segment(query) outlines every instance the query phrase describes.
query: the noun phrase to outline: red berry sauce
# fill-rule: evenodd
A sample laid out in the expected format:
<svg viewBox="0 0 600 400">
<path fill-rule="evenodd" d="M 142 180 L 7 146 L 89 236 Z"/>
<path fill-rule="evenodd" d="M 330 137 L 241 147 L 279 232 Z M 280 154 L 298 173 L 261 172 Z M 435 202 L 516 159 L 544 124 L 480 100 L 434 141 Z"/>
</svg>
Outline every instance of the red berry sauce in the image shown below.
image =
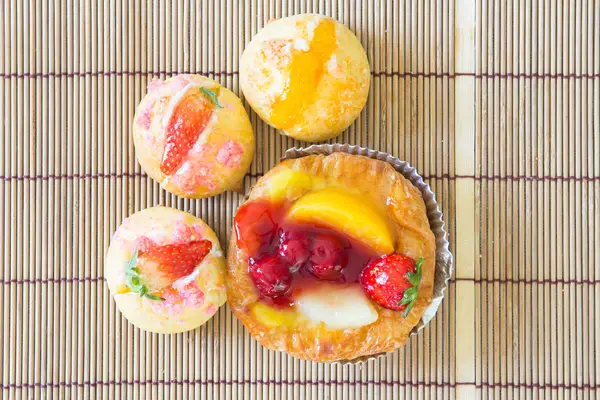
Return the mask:
<svg viewBox="0 0 600 400">
<path fill-rule="evenodd" d="M 361 272 L 370 261 L 382 256 L 358 241 L 332 228 L 302 223 L 285 218 L 287 205 L 283 203 L 274 203 L 264 200 L 258 200 L 242 204 L 235 217 L 234 225 L 238 246 L 249 255 L 249 273 L 261 295 L 262 300 L 268 303 L 283 307 L 293 306 L 295 295 L 318 282 L 345 283 L 358 283 Z M 257 265 L 264 265 L 270 268 L 256 268 Z M 280 268 L 281 263 L 288 269 Z M 280 260 L 276 264 L 275 257 Z"/>
</svg>

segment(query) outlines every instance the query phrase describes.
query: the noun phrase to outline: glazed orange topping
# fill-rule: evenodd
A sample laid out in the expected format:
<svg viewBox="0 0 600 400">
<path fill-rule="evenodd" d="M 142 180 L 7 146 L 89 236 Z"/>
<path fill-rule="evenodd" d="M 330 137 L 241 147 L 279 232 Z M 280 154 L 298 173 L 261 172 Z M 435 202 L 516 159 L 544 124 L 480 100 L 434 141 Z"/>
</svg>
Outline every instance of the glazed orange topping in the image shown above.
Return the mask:
<svg viewBox="0 0 600 400">
<path fill-rule="evenodd" d="M 285 92 L 276 99 L 272 107 L 271 118 L 273 125 L 280 129 L 285 129 L 293 126 L 306 107 L 314 101 L 315 90 L 323 75 L 325 64 L 331 56 L 336 46 L 335 24 L 332 20 L 324 19 L 315 28 L 313 37 L 309 44 L 309 51 L 305 51 L 293 49 L 293 56 L 290 65 L 290 79 Z"/>
</svg>

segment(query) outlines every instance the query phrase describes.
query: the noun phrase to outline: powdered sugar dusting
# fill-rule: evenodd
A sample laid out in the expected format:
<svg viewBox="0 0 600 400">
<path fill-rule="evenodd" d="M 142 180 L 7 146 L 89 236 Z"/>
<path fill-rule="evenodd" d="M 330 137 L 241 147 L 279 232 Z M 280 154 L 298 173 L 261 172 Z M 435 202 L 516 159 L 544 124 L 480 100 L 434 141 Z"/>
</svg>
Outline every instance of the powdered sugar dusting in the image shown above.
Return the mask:
<svg viewBox="0 0 600 400">
<path fill-rule="evenodd" d="M 217 155 L 217 161 L 222 164 L 229 168 L 234 168 L 239 167 L 244 150 L 242 146 L 237 142 L 231 140 L 226 142 L 224 146 L 220 149 Z"/>
</svg>

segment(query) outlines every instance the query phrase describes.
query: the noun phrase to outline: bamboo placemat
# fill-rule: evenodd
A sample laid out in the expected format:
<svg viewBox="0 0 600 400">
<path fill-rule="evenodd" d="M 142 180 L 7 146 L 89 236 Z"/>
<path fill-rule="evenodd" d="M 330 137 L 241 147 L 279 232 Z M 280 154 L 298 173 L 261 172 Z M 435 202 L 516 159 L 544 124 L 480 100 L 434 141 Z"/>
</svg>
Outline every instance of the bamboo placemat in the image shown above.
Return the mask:
<svg viewBox="0 0 600 400">
<path fill-rule="evenodd" d="M 451 0 L 299 2 L 285 1 L 162 2 L 73 0 L 52 2 L 7 0 L 0 5 L 0 119 L 3 133 L 0 142 L 0 261 L 0 398 L 320 398 L 597 398 L 600 393 L 600 131 L 600 1 L 499 1 Z M 110 237 L 122 219 L 140 209 L 159 204 L 177 207 L 202 217 L 226 244 L 240 195 L 229 193 L 202 201 L 189 201 L 167 194 L 139 169 L 130 135 L 133 112 L 153 76 L 163 78 L 182 71 L 211 76 L 238 94 L 238 61 L 245 44 L 269 19 L 304 12 L 319 12 L 340 19 L 356 33 L 368 53 L 373 76 L 369 102 L 358 120 L 337 140 L 388 152 L 415 165 L 434 190 L 445 216 L 457 267 L 441 309 L 429 326 L 400 351 L 360 366 L 327 365 L 300 361 L 260 347 L 225 306 L 204 327 L 185 334 L 167 336 L 144 333 L 130 325 L 117 311 L 103 279 L 103 264 Z M 281 136 L 261 121 L 248 107 L 257 138 L 257 156 L 245 182 L 246 190 L 275 163 L 287 148 L 304 144 Z"/>
</svg>

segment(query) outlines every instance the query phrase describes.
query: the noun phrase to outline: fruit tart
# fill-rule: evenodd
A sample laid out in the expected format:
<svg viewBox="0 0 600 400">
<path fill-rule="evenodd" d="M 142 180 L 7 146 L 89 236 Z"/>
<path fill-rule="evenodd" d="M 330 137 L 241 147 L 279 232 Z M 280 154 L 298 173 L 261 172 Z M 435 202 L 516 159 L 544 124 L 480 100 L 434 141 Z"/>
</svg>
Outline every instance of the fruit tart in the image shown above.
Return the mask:
<svg viewBox="0 0 600 400">
<path fill-rule="evenodd" d="M 296 139 L 314 142 L 326 140 L 338 135 L 356 119 L 366 103 L 370 82 L 370 71 L 367 56 L 356 36 L 346 27 L 336 20 L 318 14 L 303 14 L 277 20 L 268 24 L 258 32 L 245 49 L 240 60 L 240 84 L 245 97 L 259 116 L 269 124 L 287 135 Z"/>
<path fill-rule="evenodd" d="M 257 182 L 246 201 L 237 211 L 228 254 L 228 295 L 230 307 L 255 338 L 266 347 L 287 352 L 297 357 L 318 361 L 351 360 L 394 350 L 403 345 L 431 302 L 434 278 L 436 242 L 430 228 L 422 193 L 389 164 L 362 156 L 342 153 L 327 155 L 313 155 L 281 162 Z"/>
<path fill-rule="evenodd" d="M 146 209 L 136 213 L 123 221 L 113 236 L 106 259 L 105 274 L 108 286 L 118 308 L 131 323 L 144 330 L 161 333 L 176 333 L 193 329 L 201 325 L 211 318 L 226 300 L 225 280 L 226 276 L 225 261 L 216 235 L 202 220 L 182 211 L 160 206 Z"/>
<path fill-rule="evenodd" d="M 148 92 L 138 106 L 133 125 L 133 136 L 138 160 L 147 174 L 160 183 L 164 189 L 177 195 L 190 198 L 202 198 L 218 194 L 224 191 L 238 189 L 252 161 L 254 150 L 254 134 L 247 114 L 239 98 L 214 80 L 198 75 L 179 75 L 163 81 L 154 79 L 148 86 Z"/>
</svg>

